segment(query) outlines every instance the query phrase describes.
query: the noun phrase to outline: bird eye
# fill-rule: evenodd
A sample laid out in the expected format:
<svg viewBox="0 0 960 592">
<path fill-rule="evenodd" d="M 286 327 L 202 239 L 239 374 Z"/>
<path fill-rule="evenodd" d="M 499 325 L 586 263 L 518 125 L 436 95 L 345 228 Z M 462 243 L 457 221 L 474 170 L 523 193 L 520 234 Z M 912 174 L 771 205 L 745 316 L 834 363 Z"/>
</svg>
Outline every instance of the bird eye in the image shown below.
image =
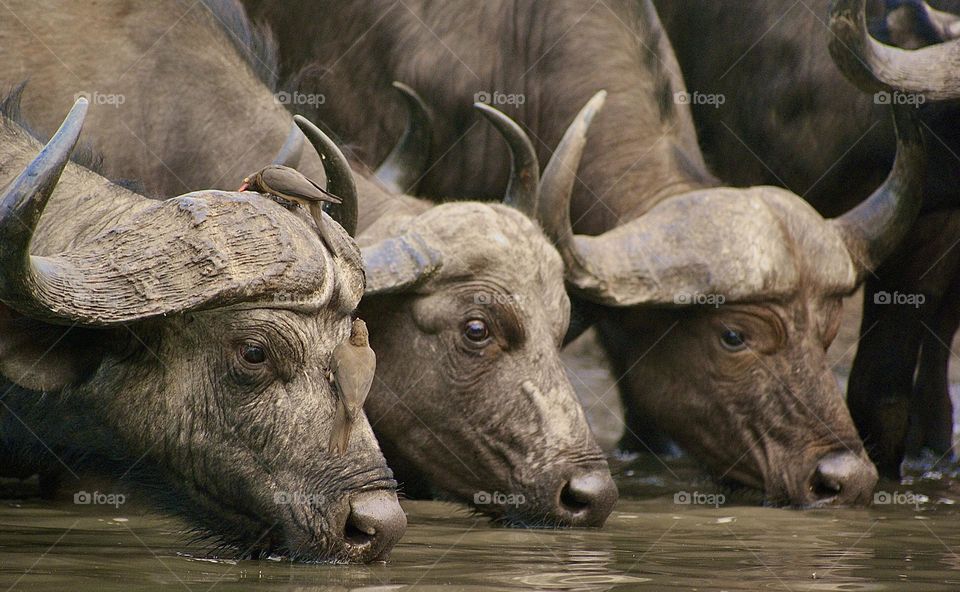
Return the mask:
<svg viewBox="0 0 960 592">
<path fill-rule="evenodd" d="M 466 338 L 470 341 L 476 343 L 483 343 L 489 336 L 489 331 L 485 322 L 478 319 L 474 319 L 466 322 L 463 331 Z"/>
<path fill-rule="evenodd" d="M 240 346 L 240 355 L 244 361 L 250 364 L 258 365 L 264 363 L 267 358 L 266 352 L 263 347 L 252 343 L 245 343 Z"/>
<path fill-rule="evenodd" d="M 730 329 L 724 329 L 721 334 L 720 337 L 723 347 L 730 351 L 740 351 L 746 348 L 746 336 L 741 332 Z"/>
</svg>

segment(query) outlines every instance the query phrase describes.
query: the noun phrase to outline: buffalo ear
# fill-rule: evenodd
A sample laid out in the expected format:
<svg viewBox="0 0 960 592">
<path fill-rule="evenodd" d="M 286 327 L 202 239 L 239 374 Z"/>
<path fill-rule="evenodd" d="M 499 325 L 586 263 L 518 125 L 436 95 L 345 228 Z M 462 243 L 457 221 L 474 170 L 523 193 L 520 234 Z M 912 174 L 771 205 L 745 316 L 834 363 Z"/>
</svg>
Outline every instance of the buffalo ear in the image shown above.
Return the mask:
<svg viewBox="0 0 960 592">
<path fill-rule="evenodd" d="M 59 326 L 46 323 L 22 316 L 0 303 L 0 375 L 7 380 L 24 388 L 37 391 L 55 391 L 69 385 L 82 382 L 96 370 L 103 358 L 106 344 L 113 340 L 101 330 L 92 330 L 79 327 Z"/>
</svg>

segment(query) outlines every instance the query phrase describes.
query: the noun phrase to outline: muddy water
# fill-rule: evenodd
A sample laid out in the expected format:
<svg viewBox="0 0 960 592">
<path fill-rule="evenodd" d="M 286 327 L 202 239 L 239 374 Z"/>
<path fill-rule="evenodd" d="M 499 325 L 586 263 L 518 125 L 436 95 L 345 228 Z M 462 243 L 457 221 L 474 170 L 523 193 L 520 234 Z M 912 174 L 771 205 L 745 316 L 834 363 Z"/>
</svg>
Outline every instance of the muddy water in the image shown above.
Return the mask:
<svg viewBox="0 0 960 592">
<path fill-rule="evenodd" d="M 387 565 L 353 567 L 293 564 L 273 561 L 213 561 L 199 558 L 203 552 L 184 543 L 179 521 L 125 508 L 25 501 L 0 503 L 0 590 L 70 590 L 83 591 L 176 589 L 225 591 L 234 590 L 519 590 L 960 590 L 960 507 L 948 502 L 960 496 L 944 478 L 888 487 L 906 501 L 906 493 L 926 491 L 930 499 L 915 506 L 900 504 L 857 510 L 795 511 L 755 507 L 746 500 L 726 499 L 720 507 L 673 503 L 679 487 L 702 494 L 714 494 L 707 481 L 699 481 L 693 469 L 675 461 L 669 468 L 637 465 L 619 467 L 624 494 L 633 498 L 622 501 L 604 529 L 554 531 L 497 529 L 455 506 L 439 502 L 404 502 L 410 521 L 408 532 Z"/>
<path fill-rule="evenodd" d="M 257 590 L 309 591 L 326 590 L 778 590 L 801 591 L 838 590 L 960 590 L 960 490 L 957 475 L 918 467 L 902 483 L 880 483 L 884 502 L 867 509 L 800 511 L 764 508 L 749 494 L 718 490 L 688 459 L 640 458 L 613 462 L 623 498 L 603 530 L 513 530 L 494 527 L 460 507 L 439 502 L 405 501 L 410 527 L 387 565 L 365 566 L 304 565 L 277 561 L 206 560 L 205 549 L 186 543 L 183 523 L 134 505 L 76 505 L 69 499 L 47 503 L 34 498 L 35 484 L 0 483 L 0 591 L 127 591 L 165 588 L 202 591 Z M 588 337 L 564 356 L 602 445 L 613 447 L 622 429 L 613 380 Z M 856 319 L 851 317 L 831 353 L 837 362 L 838 379 L 843 380 L 856 330 Z"/>
</svg>

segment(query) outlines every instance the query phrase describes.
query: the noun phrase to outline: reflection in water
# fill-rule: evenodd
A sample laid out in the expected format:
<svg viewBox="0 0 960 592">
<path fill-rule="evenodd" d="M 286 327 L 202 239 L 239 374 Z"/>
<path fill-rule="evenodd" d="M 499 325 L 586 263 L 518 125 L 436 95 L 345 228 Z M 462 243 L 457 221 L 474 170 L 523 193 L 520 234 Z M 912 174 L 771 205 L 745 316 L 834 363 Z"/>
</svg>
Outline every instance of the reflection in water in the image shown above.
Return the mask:
<svg viewBox="0 0 960 592">
<path fill-rule="evenodd" d="M 568 544 L 561 548 L 547 550 L 555 561 L 548 561 L 541 566 L 543 570 L 516 577 L 516 581 L 528 588 L 590 592 L 610 591 L 620 584 L 643 583 L 651 579 L 628 575 L 610 567 L 615 563 L 615 557 L 610 546 L 603 540 L 602 549 L 590 548 L 591 544 L 595 547 L 597 542 L 583 536 L 569 537 Z"/>
<path fill-rule="evenodd" d="M 179 521 L 130 510 L 27 500 L 0 504 L 0 590 L 132 590 L 165 586 L 218 591 L 260 589 L 281 591 L 362 590 L 556 590 L 593 592 L 631 590 L 960 590 L 960 516 L 957 505 L 932 502 L 921 507 L 879 506 L 869 509 L 799 511 L 730 504 L 718 508 L 676 504 L 669 490 L 643 500 L 623 500 L 604 530 L 521 530 L 497 528 L 453 505 L 436 502 L 403 502 L 410 515 L 410 528 L 388 565 L 342 566 L 295 564 L 279 561 L 211 561 L 184 542 Z M 931 483 L 914 483 L 932 499 L 955 499 L 950 488 Z"/>
</svg>

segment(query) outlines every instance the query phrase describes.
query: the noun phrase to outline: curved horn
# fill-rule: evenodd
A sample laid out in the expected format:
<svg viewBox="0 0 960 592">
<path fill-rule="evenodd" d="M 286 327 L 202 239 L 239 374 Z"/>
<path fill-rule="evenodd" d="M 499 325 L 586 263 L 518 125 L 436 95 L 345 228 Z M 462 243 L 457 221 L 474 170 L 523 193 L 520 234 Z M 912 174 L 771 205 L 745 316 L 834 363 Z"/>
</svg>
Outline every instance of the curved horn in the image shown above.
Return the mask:
<svg viewBox="0 0 960 592">
<path fill-rule="evenodd" d="M 947 100 L 960 97 L 960 41 L 952 41 L 914 50 L 904 50 L 878 42 L 868 32 L 866 17 L 865 0 L 834 0 L 830 16 L 830 27 L 833 34 L 829 46 L 834 61 L 845 76 L 861 89 L 868 92 L 886 91 L 890 92 L 897 91 L 922 94 L 932 100 Z"/>
<path fill-rule="evenodd" d="M 374 174 L 375 179 L 388 191 L 399 194 L 412 192 L 422 177 L 427 166 L 432 142 L 432 124 L 429 109 L 419 95 L 410 87 L 395 80 L 393 87 L 398 90 L 405 101 L 407 109 L 407 123 L 402 137 L 384 161 L 377 169 Z"/>
<path fill-rule="evenodd" d="M 310 121 L 299 115 L 295 115 L 293 120 L 314 147 L 322 159 L 327 179 L 327 191 L 340 198 L 343 202 L 338 205 L 325 205 L 330 216 L 344 228 L 350 236 L 355 236 L 358 222 L 358 198 L 356 184 L 349 163 L 335 143 Z"/>
<path fill-rule="evenodd" d="M 58 304 L 49 298 L 50 286 L 57 283 L 55 265 L 40 265 L 30 254 L 30 247 L 35 230 L 46 205 L 57 184 L 80 135 L 88 106 L 87 99 L 79 98 L 58 130 L 34 160 L 14 179 L 0 193 L 0 233 L 3 237 L 0 247 L 0 298 L 18 312 L 42 318 L 60 318 L 52 312 Z"/>
<path fill-rule="evenodd" d="M 570 216 L 570 202 L 584 148 L 587 140 L 587 133 L 594 117 L 602 109 L 607 95 L 606 91 L 599 91 L 586 104 L 576 116 L 564 134 L 556 150 L 545 168 L 540 187 L 541 199 L 537 218 L 547 234 L 554 242 L 564 261 L 568 276 L 574 278 L 594 274 L 589 269 L 587 263 L 576 248 Z"/>
<path fill-rule="evenodd" d="M 919 125 L 919 114 L 917 109 L 909 106 L 898 106 L 893 109 L 894 122 L 897 136 L 897 154 L 893 169 L 883 184 L 869 198 L 847 213 L 831 221 L 838 227 L 861 279 L 880 264 L 900 243 L 917 218 L 922 202 L 922 185 L 926 162 L 922 136 Z"/>
<path fill-rule="evenodd" d="M 289 305 L 312 309 L 329 301 L 334 291 L 332 258 L 297 257 L 298 252 L 316 253 L 319 238 L 302 221 L 270 201 L 244 193 L 201 191 L 161 201 L 149 200 L 88 175 L 79 195 L 63 195 L 64 203 L 76 203 L 87 195 L 100 195 L 111 186 L 116 206 L 124 209 L 120 223 L 105 228 L 85 226 L 82 221 L 75 228 L 87 227 L 91 231 L 64 251 L 42 257 L 29 254 L 40 217 L 66 166 L 80 132 L 87 107 L 86 100 L 79 100 L 51 140 L 17 177 L 0 192 L 0 301 L 21 314 L 50 323 L 103 327 L 139 321 L 148 318 L 240 303 L 272 302 L 277 292 L 287 292 Z M 94 205 L 88 217 L 105 210 Z M 25 141 L 21 147 L 32 149 L 33 143 Z"/>
<path fill-rule="evenodd" d="M 536 219 L 538 211 L 539 193 L 539 164 L 535 150 L 529 138 L 520 126 L 509 117 L 495 108 L 479 102 L 474 105 L 494 126 L 507 142 L 511 155 L 511 174 L 503 203 L 519 210 L 532 219 Z"/>
<path fill-rule="evenodd" d="M 384 239 L 361 250 L 366 278 L 365 296 L 394 292 L 406 289 L 427 279 L 437 272 L 442 264 L 442 257 L 439 251 L 429 246 L 422 236 L 408 233 L 400 237 Z"/>
<path fill-rule="evenodd" d="M 274 158 L 271 164 L 286 166 L 292 168 L 297 168 L 302 154 L 303 146 L 303 135 L 298 126 L 294 123 L 284 143 Z"/>
</svg>

